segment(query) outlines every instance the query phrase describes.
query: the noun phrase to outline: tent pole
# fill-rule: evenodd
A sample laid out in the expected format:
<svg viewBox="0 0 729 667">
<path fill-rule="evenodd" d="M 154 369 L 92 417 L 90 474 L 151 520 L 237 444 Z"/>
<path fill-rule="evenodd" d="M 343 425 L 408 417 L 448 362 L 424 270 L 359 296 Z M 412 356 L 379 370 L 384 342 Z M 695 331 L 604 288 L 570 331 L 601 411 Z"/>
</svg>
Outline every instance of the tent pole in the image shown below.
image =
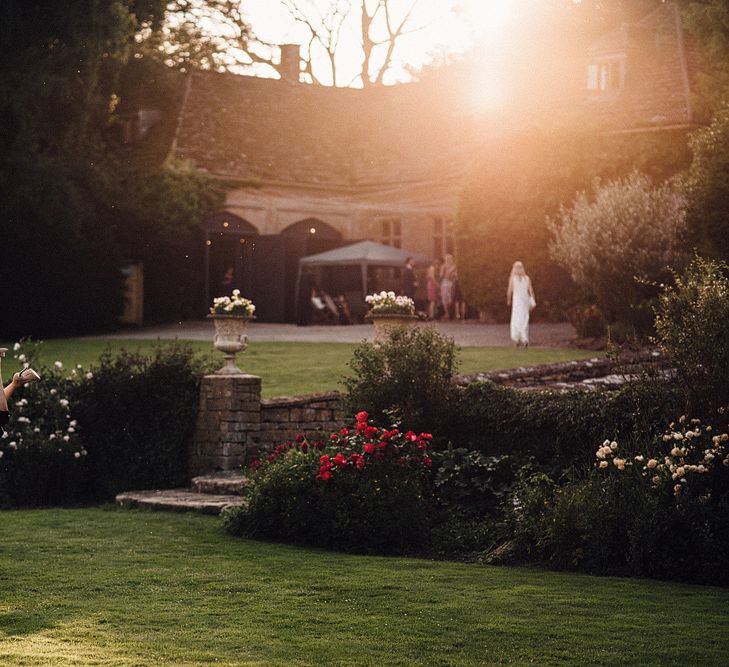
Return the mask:
<svg viewBox="0 0 729 667">
<path fill-rule="evenodd" d="M 301 263 L 299 262 L 296 282 L 295 291 L 295 310 L 294 315 L 296 324 L 300 323 L 299 322 L 300 312 L 300 305 L 299 298 L 302 267 Z"/>
</svg>

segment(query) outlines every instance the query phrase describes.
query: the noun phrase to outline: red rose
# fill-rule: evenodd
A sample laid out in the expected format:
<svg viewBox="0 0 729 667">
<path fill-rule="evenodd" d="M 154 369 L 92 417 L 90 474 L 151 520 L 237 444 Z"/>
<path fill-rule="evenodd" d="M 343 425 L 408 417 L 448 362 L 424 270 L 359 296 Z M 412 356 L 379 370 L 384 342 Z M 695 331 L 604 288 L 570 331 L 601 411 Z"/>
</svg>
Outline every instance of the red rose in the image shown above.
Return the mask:
<svg viewBox="0 0 729 667">
<path fill-rule="evenodd" d="M 345 456 L 340 452 L 334 457 L 333 462 L 341 466 L 345 466 L 347 462 L 347 460 Z"/>
<path fill-rule="evenodd" d="M 316 479 L 324 481 L 331 479 L 332 478 L 332 474 L 328 471 L 322 471 L 324 472 L 320 472 Z"/>
<path fill-rule="evenodd" d="M 405 436 L 408 441 L 414 442 L 418 439 L 416 435 L 413 431 L 408 431 Z"/>
<path fill-rule="evenodd" d="M 349 429 L 347 429 L 346 427 L 341 429 L 340 428 L 339 435 L 344 436 L 350 435 L 349 434 Z"/>
<path fill-rule="evenodd" d="M 361 470 L 362 469 L 365 467 L 365 462 L 364 458 L 360 457 L 357 461 L 355 465 L 356 465 L 357 469 Z"/>
<path fill-rule="evenodd" d="M 374 443 L 366 443 L 363 447 L 364 452 L 367 454 L 371 454 L 375 451 L 375 447 Z"/>
<path fill-rule="evenodd" d="M 373 426 L 366 426 L 364 429 L 364 433 L 367 438 L 372 438 L 378 434 L 379 430 L 379 429 Z"/>
<path fill-rule="evenodd" d="M 368 418 L 368 414 L 366 411 L 362 411 L 356 414 L 356 420 L 358 423 L 361 422 L 366 422 Z"/>
<path fill-rule="evenodd" d="M 427 443 L 423 441 L 419 441 L 417 446 L 418 446 L 419 449 L 423 450 L 427 449 Z"/>
<path fill-rule="evenodd" d="M 388 443 L 386 442 L 381 442 L 377 444 L 380 449 L 384 449 L 387 447 Z"/>
<path fill-rule="evenodd" d="M 326 465 L 330 464 L 330 459 L 328 455 L 322 455 L 320 458 L 320 463 Z"/>
<path fill-rule="evenodd" d="M 432 440 L 433 437 L 432 434 L 428 433 L 421 433 L 419 437 L 422 439 Z"/>
<path fill-rule="evenodd" d="M 426 467 L 431 467 L 432 465 L 432 459 L 428 457 L 424 457 L 423 460 L 424 465 L 428 466 Z"/>
</svg>

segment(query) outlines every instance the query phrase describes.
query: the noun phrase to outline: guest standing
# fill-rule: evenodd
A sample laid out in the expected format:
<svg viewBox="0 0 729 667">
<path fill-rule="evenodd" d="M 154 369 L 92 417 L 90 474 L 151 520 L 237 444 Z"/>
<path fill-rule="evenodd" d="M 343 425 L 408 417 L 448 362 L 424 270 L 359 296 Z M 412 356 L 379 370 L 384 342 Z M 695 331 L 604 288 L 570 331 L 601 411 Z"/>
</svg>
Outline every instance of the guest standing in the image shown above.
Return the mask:
<svg viewBox="0 0 729 667">
<path fill-rule="evenodd" d="M 428 304 L 428 318 L 433 321 L 436 317 L 438 300 L 440 288 L 440 284 L 439 286 L 441 262 L 436 258 L 429 267 L 426 274 L 426 285 Z"/>
<path fill-rule="evenodd" d="M 531 281 L 521 261 L 515 261 L 512 268 L 507 290 L 507 305 L 511 305 L 510 337 L 517 347 L 528 347 L 529 339 L 528 335 L 530 311 L 536 304 Z"/>
<path fill-rule="evenodd" d="M 454 303 L 456 278 L 457 278 L 456 266 L 454 260 L 453 255 L 447 253 L 444 257 L 444 262 L 441 271 L 441 276 L 440 288 L 441 296 L 444 312 L 444 320 L 449 321 L 451 317 L 451 309 Z"/>
<path fill-rule="evenodd" d="M 412 299 L 414 299 L 418 282 L 414 270 L 414 262 L 412 257 L 407 257 L 405 261 L 405 265 L 402 271 L 402 294 Z"/>
</svg>

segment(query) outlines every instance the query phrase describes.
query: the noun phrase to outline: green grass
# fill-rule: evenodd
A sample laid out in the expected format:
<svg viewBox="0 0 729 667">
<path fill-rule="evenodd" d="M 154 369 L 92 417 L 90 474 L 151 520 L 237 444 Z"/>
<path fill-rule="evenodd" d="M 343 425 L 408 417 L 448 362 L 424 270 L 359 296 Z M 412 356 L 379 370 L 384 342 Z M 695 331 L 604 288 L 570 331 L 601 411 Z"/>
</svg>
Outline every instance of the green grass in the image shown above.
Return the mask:
<svg viewBox="0 0 729 667">
<path fill-rule="evenodd" d="M 0 664 L 57 666 L 78 665 L 152 666 L 161 665 L 408 665 L 449 666 L 505 664 L 574 665 L 729 665 L 729 590 L 724 589 L 477 565 L 394 558 L 352 556 L 230 538 L 221 532 L 214 517 L 101 509 L 4 511 L 0 525 Z"/>
<path fill-rule="evenodd" d="M 348 373 L 348 366 L 355 344 L 341 343 L 255 342 L 237 358 L 239 367 L 247 372 L 261 377 L 263 397 L 281 396 L 342 389 L 341 379 Z M 463 347 L 459 354 L 459 373 L 469 373 L 591 357 L 595 352 L 573 349 L 538 349 L 516 350 L 512 348 L 484 347 Z M 87 368 L 97 362 L 101 353 L 109 346 L 114 352 L 123 348 L 145 352 L 151 351 L 156 342 L 148 340 L 57 339 L 44 342 L 40 360 L 48 366 L 58 359 L 67 367 L 79 364 Z M 202 354 L 212 354 L 222 362 L 222 355 L 213 350 L 211 342 L 185 341 Z M 13 369 L 14 360 L 10 358 L 5 361 L 6 374 Z"/>
</svg>

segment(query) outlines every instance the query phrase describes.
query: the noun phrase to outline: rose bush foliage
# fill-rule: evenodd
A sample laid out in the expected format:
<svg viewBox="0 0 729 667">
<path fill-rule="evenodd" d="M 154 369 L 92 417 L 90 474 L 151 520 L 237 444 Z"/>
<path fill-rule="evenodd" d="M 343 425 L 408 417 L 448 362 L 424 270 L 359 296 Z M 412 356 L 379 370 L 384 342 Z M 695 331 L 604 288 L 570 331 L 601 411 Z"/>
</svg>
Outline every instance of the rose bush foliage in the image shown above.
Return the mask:
<svg viewBox="0 0 729 667">
<path fill-rule="evenodd" d="M 263 461 L 252 463 L 248 505 L 227 512 L 224 519 L 226 528 L 232 534 L 288 541 L 355 552 L 389 553 L 406 552 L 427 542 L 434 504 L 429 478 L 432 461 L 429 450 L 431 434 L 400 430 L 394 426 L 386 430 L 368 424 L 366 411 L 357 415 L 355 428 L 343 428 L 324 441 L 310 442 L 303 436 L 292 442 L 281 445 Z"/>
</svg>

